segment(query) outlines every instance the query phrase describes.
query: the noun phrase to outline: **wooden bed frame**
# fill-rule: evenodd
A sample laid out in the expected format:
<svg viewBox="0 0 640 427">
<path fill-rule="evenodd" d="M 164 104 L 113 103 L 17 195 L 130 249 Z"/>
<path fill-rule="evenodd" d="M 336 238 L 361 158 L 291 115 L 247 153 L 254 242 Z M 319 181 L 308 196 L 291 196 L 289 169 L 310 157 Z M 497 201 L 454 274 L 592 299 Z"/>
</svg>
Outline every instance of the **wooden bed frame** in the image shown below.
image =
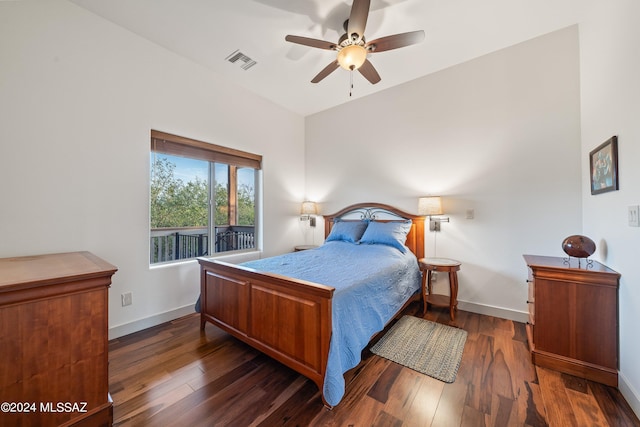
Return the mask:
<svg viewBox="0 0 640 427">
<path fill-rule="evenodd" d="M 314 381 L 320 390 L 325 406 L 330 407 L 324 399 L 323 388 L 332 330 L 332 307 L 333 287 L 264 272 L 212 259 L 198 258 L 201 268 L 201 330 L 209 322 Z M 360 214 L 359 220 L 367 218 L 379 221 L 393 221 L 385 216 L 390 213 L 397 219 L 412 219 L 412 226 L 405 245 L 419 258 L 424 257 L 424 217 L 407 213 L 388 205 L 376 203 L 360 203 L 345 208 L 334 214 L 325 216 L 325 237 L 329 234 L 335 218 L 348 218 Z M 421 293 L 417 291 L 396 315 L 400 313 L 409 303 L 419 299 Z"/>
</svg>

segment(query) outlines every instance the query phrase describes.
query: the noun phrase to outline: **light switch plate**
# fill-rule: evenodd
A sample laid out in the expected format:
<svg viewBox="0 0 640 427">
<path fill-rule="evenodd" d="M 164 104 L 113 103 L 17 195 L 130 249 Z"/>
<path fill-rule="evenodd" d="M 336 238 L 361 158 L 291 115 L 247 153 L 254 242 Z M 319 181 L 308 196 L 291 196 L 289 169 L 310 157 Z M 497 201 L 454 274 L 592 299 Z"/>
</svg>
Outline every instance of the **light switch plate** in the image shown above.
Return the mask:
<svg viewBox="0 0 640 427">
<path fill-rule="evenodd" d="M 636 206 L 629 206 L 628 209 L 628 220 L 629 226 L 636 227 L 640 227 L 640 208 L 637 204 Z"/>
</svg>

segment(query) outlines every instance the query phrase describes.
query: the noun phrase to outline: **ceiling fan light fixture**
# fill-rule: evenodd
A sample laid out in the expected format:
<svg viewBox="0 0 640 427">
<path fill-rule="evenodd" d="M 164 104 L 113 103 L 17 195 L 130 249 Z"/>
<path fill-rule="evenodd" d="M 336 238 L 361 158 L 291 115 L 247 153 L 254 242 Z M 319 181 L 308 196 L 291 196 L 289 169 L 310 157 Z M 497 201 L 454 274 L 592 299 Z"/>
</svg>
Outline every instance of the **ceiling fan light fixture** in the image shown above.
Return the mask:
<svg viewBox="0 0 640 427">
<path fill-rule="evenodd" d="M 349 45 L 339 50 L 337 57 L 338 62 L 341 67 L 347 70 L 355 70 L 359 68 L 366 60 L 367 52 L 366 48 L 360 45 Z"/>
<path fill-rule="evenodd" d="M 423 30 L 402 33 L 378 38 L 372 41 L 366 41 L 364 36 L 369 13 L 371 0 L 353 0 L 349 18 L 342 24 L 345 31 L 336 44 L 323 40 L 291 35 L 285 37 L 286 41 L 293 43 L 326 50 L 337 51 L 337 58 L 320 71 L 311 81 L 311 83 L 318 83 L 338 68 L 342 68 L 350 71 L 358 70 L 361 75 L 372 84 L 377 84 L 382 79 L 373 65 L 367 58 L 367 54 L 388 51 L 423 42 L 425 35 Z M 354 73 L 350 73 L 352 80 Z"/>
</svg>

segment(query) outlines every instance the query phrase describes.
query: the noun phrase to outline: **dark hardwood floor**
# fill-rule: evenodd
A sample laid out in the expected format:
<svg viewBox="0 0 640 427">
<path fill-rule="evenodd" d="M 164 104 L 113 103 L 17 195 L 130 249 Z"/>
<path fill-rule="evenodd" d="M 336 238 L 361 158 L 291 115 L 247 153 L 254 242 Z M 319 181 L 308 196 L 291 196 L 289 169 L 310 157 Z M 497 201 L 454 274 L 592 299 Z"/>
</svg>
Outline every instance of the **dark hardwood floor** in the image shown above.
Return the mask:
<svg viewBox="0 0 640 427">
<path fill-rule="evenodd" d="M 531 365 L 524 324 L 482 315 L 459 311 L 455 325 L 469 332 L 456 382 L 446 384 L 377 356 L 365 349 L 361 364 L 346 374 L 347 385 L 344 400 L 331 411 L 323 407 L 315 384 L 209 324 L 203 333 L 199 328 L 199 318 L 196 314 L 111 341 L 109 349 L 110 390 L 114 403 L 114 426 L 446 426 L 640 426 L 640 422 L 617 389 Z M 435 309 L 423 317 L 449 325 L 448 311 Z M 404 314 L 418 315 L 418 304 L 409 307 Z"/>
</svg>

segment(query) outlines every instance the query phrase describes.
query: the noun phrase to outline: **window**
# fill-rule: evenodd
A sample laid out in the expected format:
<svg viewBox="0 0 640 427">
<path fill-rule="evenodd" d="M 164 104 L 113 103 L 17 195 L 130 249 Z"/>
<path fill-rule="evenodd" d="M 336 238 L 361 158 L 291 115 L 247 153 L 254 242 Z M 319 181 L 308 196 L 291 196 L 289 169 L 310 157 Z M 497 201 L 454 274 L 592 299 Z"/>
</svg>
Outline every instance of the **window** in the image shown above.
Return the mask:
<svg viewBox="0 0 640 427">
<path fill-rule="evenodd" d="M 152 130 L 151 138 L 150 193 L 150 264 L 156 264 L 226 252 L 253 249 L 257 247 L 256 217 L 257 213 L 257 194 L 261 156 Z"/>
</svg>

